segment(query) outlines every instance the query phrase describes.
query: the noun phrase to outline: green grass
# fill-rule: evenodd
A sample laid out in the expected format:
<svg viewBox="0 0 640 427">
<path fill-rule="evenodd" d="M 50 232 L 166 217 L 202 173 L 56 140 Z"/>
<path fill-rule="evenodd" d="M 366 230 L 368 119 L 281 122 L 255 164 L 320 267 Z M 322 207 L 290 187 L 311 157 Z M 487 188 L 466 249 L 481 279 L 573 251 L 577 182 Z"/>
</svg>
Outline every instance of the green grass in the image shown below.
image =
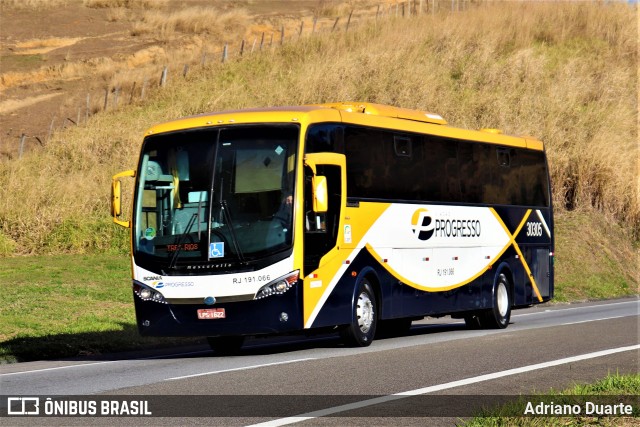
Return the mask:
<svg viewBox="0 0 640 427">
<path fill-rule="evenodd" d="M 556 215 L 555 228 L 556 235 L 555 278 L 555 302 L 570 302 L 621 297 L 640 293 L 637 271 L 638 259 L 638 251 L 628 229 L 623 228 L 600 213 L 593 211 L 585 212 L 564 212 Z"/>
<path fill-rule="evenodd" d="M 9 362 L 91 355 L 171 344 L 177 341 L 139 337 L 137 331 L 130 282 L 130 265 L 127 255 L 60 255 L 6 258 L 1 260 L 0 281 L 0 292 L 3 296 L 3 303 L 0 312 L 0 361 Z"/>
<path fill-rule="evenodd" d="M 2 63 L 4 68 L 13 70 L 16 69 L 29 69 L 37 67 L 43 65 L 46 60 L 44 56 L 40 54 L 31 54 L 27 55 L 4 55 L 0 56 L 0 63 Z"/>
<path fill-rule="evenodd" d="M 559 392 L 552 390 L 548 393 L 518 399 L 513 402 L 497 408 L 481 411 L 478 416 L 463 424 L 466 427 L 492 427 L 515 426 L 523 427 L 564 426 L 592 426 L 615 427 L 638 425 L 638 419 L 640 415 L 640 406 L 638 406 L 638 397 L 640 393 L 640 374 L 621 375 L 616 373 L 594 383 L 583 385 L 578 385 Z M 580 405 L 581 411 L 580 415 L 566 417 L 552 416 L 523 416 L 529 401 L 535 406 L 540 402 L 562 405 L 567 404 L 572 405 L 576 404 Z M 632 404 L 633 408 L 632 415 L 624 417 L 614 416 L 594 416 L 586 415 L 586 402 L 600 404 L 615 405 L 621 403 Z"/>
</svg>

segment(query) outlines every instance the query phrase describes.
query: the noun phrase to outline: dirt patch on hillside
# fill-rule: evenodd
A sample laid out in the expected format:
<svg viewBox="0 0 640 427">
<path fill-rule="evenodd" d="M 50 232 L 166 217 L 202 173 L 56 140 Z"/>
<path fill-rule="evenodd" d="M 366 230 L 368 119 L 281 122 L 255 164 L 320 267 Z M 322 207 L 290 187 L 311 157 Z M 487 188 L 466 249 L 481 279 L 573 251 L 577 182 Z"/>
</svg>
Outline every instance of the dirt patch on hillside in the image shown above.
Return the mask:
<svg viewBox="0 0 640 427">
<path fill-rule="evenodd" d="M 107 9 L 84 8 L 81 1 L 69 1 L 66 5 L 49 8 L 19 9 L 3 6 L 1 11 L 0 40 L 0 133 L 0 157 L 13 158 L 17 155 L 22 134 L 27 135 L 23 149 L 27 150 L 46 141 L 53 121 L 54 128 L 73 124 L 67 118 L 77 121 L 77 107 L 88 92 L 95 92 L 102 81 L 96 80 L 89 64 L 98 58 L 108 58 L 116 54 L 133 53 L 148 41 L 133 41 L 129 36 L 130 22 L 109 22 Z"/>
<path fill-rule="evenodd" d="M 124 73 L 141 75 L 142 70 L 160 78 L 160 71 L 166 62 L 185 63 L 208 46 L 215 46 L 221 49 L 224 44 L 245 37 L 247 50 L 253 49 L 262 42 L 277 43 L 282 27 L 290 38 L 301 29 L 311 30 L 315 18 L 322 18 L 317 30 L 332 24 L 335 14 L 348 15 L 348 10 L 370 8 L 376 4 L 392 3 L 396 0 L 167 0 L 156 4 L 153 9 L 112 7 L 86 7 L 87 0 L 66 0 L 53 7 L 16 7 L 0 1 L 0 161 L 15 158 L 20 152 L 46 143 L 52 132 L 81 122 L 101 109 L 116 106 L 143 90 L 141 78 L 130 77 L 124 84 L 119 83 Z M 194 22 L 194 33 L 188 33 L 189 20 L 214 7 L 220 13 L 212 15 L 221 29 L 200 34 Z M 104 0 L 93 4 L 116 4 L 116 0 Z M 192 18 L 181 16 L 186 11 L 195 11 Z"/>
</svg>

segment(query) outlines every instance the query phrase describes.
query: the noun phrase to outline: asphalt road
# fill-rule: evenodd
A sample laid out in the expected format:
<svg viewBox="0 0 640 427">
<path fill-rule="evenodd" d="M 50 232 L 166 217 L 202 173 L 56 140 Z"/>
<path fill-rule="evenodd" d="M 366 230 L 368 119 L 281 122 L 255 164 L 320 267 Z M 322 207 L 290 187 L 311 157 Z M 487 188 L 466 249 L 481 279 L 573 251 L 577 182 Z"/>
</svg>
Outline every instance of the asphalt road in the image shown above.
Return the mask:
<svg viewBox="0 0 640 427">
<path fill-rule="evenodd" d="M 116 406 L 119 411 L 133 412 L 131 401 L 144 401 L 153 416 L 135 417 L 5 417 L 9 425 L 251 425 L 267 422 L 271 425 L 452 425 L 485 405 L 497 404 L 512 396 L 532 394 L 594 381 L 612 373 L 639 373 L 640 338 L 639 323 L 640 300 L 634 298 L 596 303 L 539 306 L 513 312 L 510 326 L 504 330 L 467 330 L 463 322 L 447 318 L 416 321 L 407 336 L 376 340 L 370 347 L 362 349 L 344 348 L 336 336 L 268 338 L 250 340 L 240 355 L 222 358 L 203 347 L 134 355 L 116 355 L 107 360 L 66 360 L 34 362 L 0 366 L 0 406 L 5 414 L 8 397 L 40 397 L 43 414 L 45 399 L 94 401 L 98 414 L 103 400 L 126 401 L 127 408 Z M 69 407 L 58 406 L 58 413 L 68 413 Z"/>
</svg>

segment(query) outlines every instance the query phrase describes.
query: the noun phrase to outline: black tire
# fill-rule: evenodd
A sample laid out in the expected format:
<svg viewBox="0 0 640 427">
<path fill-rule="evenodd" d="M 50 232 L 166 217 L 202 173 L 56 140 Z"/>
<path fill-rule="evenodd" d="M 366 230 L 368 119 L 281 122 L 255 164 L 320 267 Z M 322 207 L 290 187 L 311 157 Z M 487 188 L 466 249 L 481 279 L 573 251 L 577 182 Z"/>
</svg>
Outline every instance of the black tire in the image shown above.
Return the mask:
<svg viewBox="0 0 640 427">
<path fill-rule="evenodd" d="M 359 282 L 352 309 L 352 314 L 353 322 L 340 331 L 344 343 L 348 346 L 357 347 L 362 347 L 369 346 L 374 339 L 377 325 L 377 306 L 374 291 L 366 278 Z"/>
<path fill-rule="evenodd" d="M 213 351 L 218 355 L 230 355 L 237 354 L 240 350 L 244 342 L 245 336 L 224 336 L 222 337 L 207 337 L 208 343 Z"/>
<path fill-rule="evenodd" d="M 482 316 L 481 323 L 484 328 L 499 329 L 503 329 L 507 327 L 510 320 L 512 301 L 512 296 L 510 290 L 510 285 L 509 281 L 504 273 L 500 273 L 495 281 L 492 293 L 492 308 L 486 311 Z"/>
</svg>

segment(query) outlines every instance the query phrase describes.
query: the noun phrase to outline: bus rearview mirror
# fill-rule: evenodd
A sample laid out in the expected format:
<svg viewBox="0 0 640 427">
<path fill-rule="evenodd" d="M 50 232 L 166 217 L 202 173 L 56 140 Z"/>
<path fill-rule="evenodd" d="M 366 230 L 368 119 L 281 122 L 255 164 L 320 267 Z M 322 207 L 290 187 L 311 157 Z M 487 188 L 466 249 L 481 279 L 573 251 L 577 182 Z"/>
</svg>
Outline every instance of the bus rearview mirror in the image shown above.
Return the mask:
<svg viewBox="0 0 640 427">
<path fill-rule="evenodd" d="M 312 178 L 313 196 L 313 211 L 317 213 L 322 213 L 327 212 L 328 208 L 328 194 L 327 181 L 325 176 L 316 175 Z"/>
<path fill-rule="evenodd" d="M 114 223 L 127 228 L 131 226 L 129 221 L 123 221 L 118 218 L 122 215 L 122 196 L 121 183 L 120 178 L 125 177 L 135 177 L 135 170 L 128 170 L 117 174 L 112 177 L 111 196 L 111 214 L 113 218 Z"/>
<path fill-rule="evenodd" d="M 112 217 L 119 217 L 121 214 L 121 184 L 120 180 L 112 180 L 111 204 L 111 213 Z"/>
</svg>

